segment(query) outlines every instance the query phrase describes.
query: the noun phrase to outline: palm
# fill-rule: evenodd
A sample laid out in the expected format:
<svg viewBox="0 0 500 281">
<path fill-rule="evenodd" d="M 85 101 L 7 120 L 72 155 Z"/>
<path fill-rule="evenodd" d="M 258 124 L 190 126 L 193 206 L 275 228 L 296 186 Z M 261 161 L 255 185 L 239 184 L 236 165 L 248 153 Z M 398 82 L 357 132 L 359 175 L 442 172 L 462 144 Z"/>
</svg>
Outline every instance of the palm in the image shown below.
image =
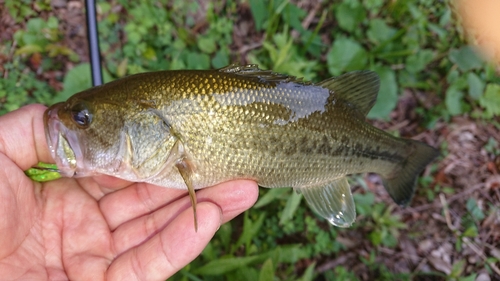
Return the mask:
<svg viewBox="0 0 500 281">
<path fill-rule="evenodd" d="M 1 224 L 0 231 L 0 273 L 5 279 L 72 279 L 113 280 L 130 279 L 131 275 L 139 279 L 163 279 L 171 275 L 197 256 L 208 242 L 221 223 L 226 222 L 252 205 L 258 192 L 254 182 L 242 181 L 223 184 L 197 192 L 199 232 L 194 231 L 193 214 L 185 191 L 161 188 L 145 184 L 134 184 L 108 177 L 77 179 L 63 179 L 42 184 L 31 182 L 22 171 L 38 161 L 50 161 L 43 137 L 43 126 L 40 130 L 41 107 L 31 107 L 2 117 L 0 124 L 0 201 L 3 205 L 0 209 Z M 19 128 L 19 140 L 24 141 L 24 146 L 37 148 L 30 152 L 20 144 L 11 140 L 12 129 L 7 133 L 7 128 Z M 32 135 L 25 141 L 22 135 Z M 21 118 L 32 118 L 27 121 Z"/>
</svg>

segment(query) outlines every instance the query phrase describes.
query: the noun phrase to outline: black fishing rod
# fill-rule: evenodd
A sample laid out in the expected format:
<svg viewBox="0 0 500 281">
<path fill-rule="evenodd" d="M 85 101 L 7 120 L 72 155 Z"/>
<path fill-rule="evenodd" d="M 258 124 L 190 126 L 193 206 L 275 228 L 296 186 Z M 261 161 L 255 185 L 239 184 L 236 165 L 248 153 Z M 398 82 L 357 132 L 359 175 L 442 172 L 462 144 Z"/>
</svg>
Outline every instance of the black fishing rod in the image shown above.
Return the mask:
<svg viewBox="0 0 500 281">
<path fill-rule="evenodd" d="M 91 70 L 92 84 L 93 86 L 97 86 L 103 84 L 100 53 L 99 41 L 97 21 L 97 15 L 95 3 L 95 0 L 86 0 L 86 13 L 87 35 L 89 47 L 89 54 Z"/>
</svg>

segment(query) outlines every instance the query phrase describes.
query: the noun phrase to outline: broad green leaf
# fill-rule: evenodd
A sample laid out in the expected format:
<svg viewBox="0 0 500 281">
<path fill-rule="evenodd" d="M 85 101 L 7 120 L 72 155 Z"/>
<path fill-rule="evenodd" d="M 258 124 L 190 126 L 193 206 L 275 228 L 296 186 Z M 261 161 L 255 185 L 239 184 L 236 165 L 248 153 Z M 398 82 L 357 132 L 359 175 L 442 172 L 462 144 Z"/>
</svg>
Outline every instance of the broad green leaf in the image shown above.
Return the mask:
<svg viewBox="0 0 500 281">
<path fill-rule="evenodd" d="M 384 5 L 385 1 L 383 0 L 364 0 L 363 3 L 366 9 L 372 13 L 377 13 L 380 8 Z"/>
<path fill-rule="evenodd" d="M 127 39 L 128 39 L 130 43 L 135 44 L 139 43 L 142 37 L 139 33 L 134 31 L 131 31 L 127 33 Z"/>
<path fill-rule="evenodd" d="M 323 45 L 321 41 L 321 37 L 311 31 L 307 30 L 303 30 L 305 31 L 301 33 L 301 42 L 303 42 L 305 46 L 304 49 L 308 49 L 306 50 L 314 57 L 319 57 L 322 53 Z M 326 17 L 326 12 L 323 14 L 325 15 L 322 19 L 324 20 Z"/>
<path fill-rule="evenodd" d="M 56 17 L 52 16 L 50 16 L 47 21 L 47 27 L 51 29 L 56 29 L 60 26 L 58 26 L 59 22 L 58 24 L 58 19 Z"/>
<path fill-rule="evenodd" d="M 281 16 L 284 22 L 289 25 L 296 30 L 297 30 L 301 32 L 305 29 L 302 26 L 302 20 L 307 14 L 307 12 L 290 2 L 284 2 L 282 3 L 288 3 L 281 13 Z"/>
<path fill-rule="evenodd" d="M 33 18 L 29 20 L 27 24 L 27 30 L 33 32 L 41 32 L 41 30 L 45 25 L 45 23 L 42 18 Z"/>
<path fill-rule="evenodd" d="M 446 29 L 438 25 L 431 23 L 429 23 L 428 26 L 429 30 L 437 34 L 440 39 L 446 39 L 449 35 L 449 30 Z"/>
<path fill-rule="evenodd" d="M 500 114 L 500 85 L 498 84 L 491 83 L 486 86 L 486 89 L 484 94 L 479 100 L 480 105 L 485 108 L 485 117 L 487 118 L 491 118 L 494 116 L 499 116 Z"/>
<path fill-rule="evenodd" d="M 465 268 L 466 262 L 463 260 L 459 260 L 455 262 L 452 267 L 452 272 L 451 270 L 450 276 L 454 277 L 458 277 L 461 276 L 462 273 Z"/>
<path fill-rule="evenodd" d="M 446 9 L 441 17 L 439 21 L 439 25 L 445 27 L 443 26 L 447 26 L 453 21 L 452 18 L 452 13 L 451 9 Z"/>
<path fill-rule="evenodd" d="M 418 5 L 418 4 L 413 1 L 397 1 L 399 2 L 403 5 L 408 5 L 408 11 L 414 19 L 419 20 L 425 17 L 426 16 L 423 9 L 421 9 Z"/>
<path fill-rule="evenodd" d="M 449 55 L 449 59 L 458 66 L 460 70 L 464 72 L 470 70 L 479 68 L 483 65 L 483 61 L 471 46 L 465 46 L 458 49 L 454 49 L 450 51 Z"/>
<path fill-rule="evenodd" d="M 452 84 L 461 77 L 461 76 L 460 72 L 456 69 L 451 69 L 448 73 L 446 77 L 447 82 L 450 84 Z"/>
<path fill-rule="evenodd" d="M 69 71 L 66 75 L 64 79 L 63 86 L 63 90 L 59 96 L 65 101 L 71 95 L 91 87 L 92 86 L 91 79 L 90 70 L 90 66 L 88 63 L 84 63 L 75 67 Z"/>
<path fill-rule="evenodd" d="M 479 76 L 472 72 L 469 72 L 467 76 L 467 80 L 469 88 L 469 96 L 476 100 L 480 98 L 483 94 L 485 86 L 483 80 L 480 79 Z"/>
<path fill-rule="evenodd" d="M 387 232 L 383 237 L 382 244 L 387 247 L 392 248 L 396 246 L 398 242 L 396 237 L 390 233 Z"/>
<path fill-rule="evenodd" d="M 269 2 L 262 0 L 250 0 L 250 7 L 252 15 L 254 19 L 255 25 L 256 30 L 259 31 L 263 29 L 265 21 L 269 18 L 269 14 L 266 3 L 267 4 Z"/>
<path fill-rule="evenodd" d="M 87 89 L 92 86 L 90 63 L 84 63 L 79 65 L 68 71 L 63 81 L 63 90 L 54 98 L 54 102 L 64 101 L 74 94 Z M 103 77 L 104 83 L 111 81 L 112 79 L 108 72 L 103 69 Z"/>
<path fill-rule="evenodd" d="M 476 200 L 473 198 L 469 198 L 466 203 L 466 207 L 467 209 L 475 220 L 481 221 L 482 220 L 486 217 L 485 216 L 483 212 L 479 206 L 477 204 Z"/>
<path fill-rule="evenodd" d="M 303 245 L 299 244 L 293 244 L 291 245 L 284 245 L 279 247 L 275 249 L 273 253 L 269 253 L 273 256 L 277 257 L 277 259 L 276 263 L 295 263 L 301 259 L 307 258 L 309 254 L 308 253 L 307 249 L 304 248 Z"/>
<path fill-rule="evenodd" d="M 259 276 L 259 281 L 273 281 L 274 279 L 274 271 L 273 262 L 271 258 L 268 258 L 264 263 L 262 266 Z"/>
<path fill-rule="evenodd" d="M 38 45 L 43 48 L 45 47 L 45 46 L 49 41 L 45 38 L 43 36 L 41 32 L 36 32 L 36 33 L 28 31 L 29 32 L 26 32 L 22 33 L 22 41 L 20 42 L 20 46 L 25 44 L 27 45 L 29 44 L 34 45 Z"/>
<path fill-rule="evenodd" d="M 448 112 L 452 115 L 458 115 L 462 113 L 462 100 L 464 96 L 463 92 L 458 89 L 457 88 L 457 87 L 452 84 L 447 90 L 445 95 L 445 102 Z"/>
<path fill-rule="evenodd" d="M 32 44 L 27 44 L 29 45 L 24 45 L 24 46 L 20 48 L 15 51 L 15 55 L 29 55 L 42 52 L 42 50 L 41 46 Z"/>
<path fill-rule="evenodd" d="M 382 232 L 378 230 L 371 232 L 368 236 L 369 240 L 371 241 L 374 246 L 377 246 L 381 244 L 382 240 Z"/>
<path fill-rule="evenodd" d="M 100 13 L 104 14 L 108 13 L 111 9 L 111 4 L 106 2 L 99 2 L 101 3 L 97 3 L 97 5 L 100 11 Z"/>
<path fill-rule="evenodd" d="M 308 266 L 301 278 L 300 281 L 313 281 L 314 279 L 314 271 L 316 264 L 316 262 L 314 262 Z"/>
<path fill-rule="evenodd" d="M 456 88 L 454 89 L 458 90 L 462 91 L 467 89 L 468 85 L 467 77 L 461 74 L 460 73 L 457 69 L 450 71 L 450 72 L 447 77 L 447 80 L 451 87 Z"/>
<path fill-rule="evenodd" d="M 483 147 L 486 151 L 495 155 L 496 155 L 500 154 L 500 149 L 499 142 L 500 140 L 495 140 L 494 137 L 490 137 L 487 142 Z M 1 93 L 0 96 L 1 98 Z"/>
<path fill-rule="evenodd" d="M 364 69 L 367 65 L 368 57 L 367 53 L 363 47 L 357 42 L 349 38 L 344 37 L 340 37 L 335 40 L 333 45 L 327 55 L 327 59 L 328 69 L 331 75 L 337 76 L 343 73 L 348 71 Z"/>
<path fill-rule="evenodd" d="M 146 72 L 148 70 L 144 69 L 143 65 L 134 63 L 131 63 L 127 65 L 127 72 L 129 75 Z"/>
<path fill-rule="evenodd" d="M 170 70 L 173 70 L 186 69 L 186 64 L 182 59 L 178 57 L 174 57 L 170 65 Z"/>
<path fill-rule="evenodd" d="M 142 54 L 143 58 L 146 60 L 155 60 L 157 59 L 156 55 L 156 51 L 152 47 L 148 46 Z"/>
<path fill-rule="evenodd" d="M 200 50 L 205 53 L 210 54 L 216 51 L 216 43 L 214 39 L 214 37 L 206 36 L 200 36 L 199 38 L 198 36 L 197 44 Z"/>
<path fill-rule="evenodd" d="M 360 24 L 366 17 L 366 12 L 362 6 L 356 1 L 349 2 L 345 1 L 340 4 L 336 11 L 335 15 L 337 20 L 340 27 L 348 31 L 354 31 L 357 27 L 358 29 Z"/>
<path fill-rule="evenodd" d="M 190 52 L 188 56 L 187 57 L 187 68 L 192 69 L 208 69 L 210 66 L 210 57 L 206 54 L 202 53 Z"/>
<path fill-rule="evenodd" d="M 293 217 L 300 203 L 303 195 L 296 192 L 292 192 L 290 197 L 288 199 L 285 207 L 280 218 L 280 220 L 279 224 L 282 225 L 291 220 Z"/>
<path fill-rule="evenodd" d="M 131 45 L 135 45 L 141 42 L 143 34 L 140 31 L 138 24 L 137 24 L 133 22 L 130 22 L 125 25 L 124 30 L 127 36 L 127 39 Z"/>
<path fill-rule="evenodd" d="M 370 21 L 369 28 L 367 32 L 367 37 L 374 43 L 378 45 L 379 44 L 390 39 L 396 33 L 396 29 L 388 26 L 384 20 L 380 19 L 372 19 L 374 20 Z"/>
<path fill-rule="evenodd" d="M 412 55 L 411 55 L 407 58 L 405 68 L 408 72 L 412 73 L 416 73 L 421 71 L 425 69 L 425 68 L 435 57 L 434 51 L 426 49 L 425 49 L 417 51 L 418 52 Z"/>
<path fill-rule="evenodd" d="M 177 30 L 177 34 L 180 39 L 187 45 L 190 46 L 195 44 L 196 42 L 196 38 L 190 30 L 184 27 L 178 27 Z"/>
<path fill-rule="evenodd" d="M 387 119 L 391 111 L 394 110 L 398 100 L 398 86 L 395 73 L 390 67 L 383 66 L 375 68 L 375 72 L 380 76 L 380 90 L 378 94 L 377 100 L 375 104 L 367 116 L 369 118 L 383 119 Z"/>
<path fill-rule="evenodd" d="M 375 198 L 373 193 L 370 192 L 365 194 L 358 193 L 354 193 L 353 196 L 355 203 L 357 213 L 361 215 L 367 215 L 369 214 L 371 210 L 371 206 L 373 205 L 374 201 Z"/>
<path fill-rule="evenodd" d="M 225 66 L 229 65 L 229 56 L 228 51 L 224 48 L 221 49 L 215 53 L 215 55 L 212 59 L 212 66 L 215 68 L 221 68 Z"/>
<path fill-rule="evenodd" d="M 476 237 L 478 235 L 478 231 L 475 225 L 473 225 L 469 226 L 463 233 L 463 236 L 468 237 Z"/>
</svg>

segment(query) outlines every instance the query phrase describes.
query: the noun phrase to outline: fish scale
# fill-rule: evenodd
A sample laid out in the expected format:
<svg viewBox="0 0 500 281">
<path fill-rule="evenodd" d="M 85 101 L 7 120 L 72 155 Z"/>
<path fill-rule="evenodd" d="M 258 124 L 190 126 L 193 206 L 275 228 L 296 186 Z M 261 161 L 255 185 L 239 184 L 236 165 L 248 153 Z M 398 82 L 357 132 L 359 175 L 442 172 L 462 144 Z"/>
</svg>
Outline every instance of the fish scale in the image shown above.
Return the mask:
<svg viewBox="0 0 500 281">
<path fill-rule="evenodd" d="M 107 174 L 132 181 L 142 181 L 166 187 L 188 189 L 195 208 L 196 200 L 194 190 L 235 179 L 250 179 L 265 187 L 292 187 L 303 194 L 311 207 L 334 225 L 349 226 L 355 219 L 355 209 L 346 175 L 367 172 L 380 173 L 387 190 L 397 204 L 408 204 L 414 192 L 416 176 L 437 156 L 437 150 L 420 142 L 395 137 L 365 122 L 365 116 L 374 104 L 379 87 L 379 79 L 375 73 L 367 71 L 352 72 L 314 84 L 289 76 L 259 69 L 254 65 L 242 66 L 233 65 L 217 70 L 163 71 L 133 75 L 77 94 L 64 103 L 56 104 L 47 110 L 45 119 L 47 140 L 60 171 L 67 176 L 90 176 L 96 174 Z M 64 163 L 77 163 L 70 167 Z"/>
<path fill-rule="evenodd" d="M 263 128 L 258 126 L 263 122 L 246 122 L 247 116 L 237 115 L 239 116 L 231 119 L 233 123 L 240 123 L 238 117 L 245 128 L 238 135 L 232 129 L 230 134 L 220 134 L 216 139 L 210 130 L 203 130 L 203 117 L 197 121 L 191 120 L 192 126 L 183 126 L 181 135 L 185 132 L 189 136 L 184 143 L 194 159 L 200 159 L 197 173 L 201 174 L 203 179 L 210 179 L 210 182 L 201 182 L 197 185 L 202 187 L 231 178 L 238 176 L 246 178 L 254 178 L 258 174 L 259 184 L 266 187 L 291 187 L 321 183 L 343 176 L 349 173 L 360 173 L 369 170 L 379 172 L 383 169 L 370 167 L 374 163 L 360 155 L 356 157 L 354 148 L 349 150 L 351 138 L 343 137 L 341 132 L 348 124 L 343 125 L 337 124 L 340 130 L 335 139 L 328 136 L 328 144 L 336 151 L 342 151 L 342 154 L 335 156 L 315 152 L 325 136 L 324 132 L 316 132 L 305 129 L 308 124 L 300 124 L 304 127 L 289 125 L 297 128 L 293 130 L 277 130 L 283 126 L 274 124 L 275 128 Z M 406 148 L 406 142 L 399 143 L 394 139 L 389 149 L 395 149 L 399 147 Z M 379 163 L 389 169 L 396 165 L 384 162 Z M 209 137 L 213 140 L 208 146 L 203 140 Z M 229 126 L 224 123 L 214 125 L 218 127 Z M 263 169 L 270 170 L 270 173 L 264 173 Z M 276 131 L 285 133 L 277 135 Z M 277 155 L 275 151 L 283 151 Z M 178 121 L 179 125 L 185 123 Z M 222 175 L 219 171 L 225 171 Z M 178 124 L 174 120 L 173 124 Z M 369 167 L 365 167 L 368 162 Z"/>
</svg>

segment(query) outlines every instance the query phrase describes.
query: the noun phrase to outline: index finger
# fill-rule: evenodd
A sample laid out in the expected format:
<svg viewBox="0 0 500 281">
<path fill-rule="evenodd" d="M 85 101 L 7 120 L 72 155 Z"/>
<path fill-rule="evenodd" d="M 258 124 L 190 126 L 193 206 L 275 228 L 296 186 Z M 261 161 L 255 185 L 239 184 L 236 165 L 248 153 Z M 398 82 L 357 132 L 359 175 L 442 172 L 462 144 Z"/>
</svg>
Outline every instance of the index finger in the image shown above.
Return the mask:
<svg viewBox="0 0 500 281">
<path fill-rule="evenodd" d="M 54 161 L 51 156 L 46 142 L 43 121 L 43 115 L 46 107 L 39 104 L 33 104 L 21 108 L 15 111 L 6 114 L 0 117 L 0 153 L 4 154 L 20 167 L 23 171 L 35 165 L 39 162 L 53 163 Z"/>
</svg>

